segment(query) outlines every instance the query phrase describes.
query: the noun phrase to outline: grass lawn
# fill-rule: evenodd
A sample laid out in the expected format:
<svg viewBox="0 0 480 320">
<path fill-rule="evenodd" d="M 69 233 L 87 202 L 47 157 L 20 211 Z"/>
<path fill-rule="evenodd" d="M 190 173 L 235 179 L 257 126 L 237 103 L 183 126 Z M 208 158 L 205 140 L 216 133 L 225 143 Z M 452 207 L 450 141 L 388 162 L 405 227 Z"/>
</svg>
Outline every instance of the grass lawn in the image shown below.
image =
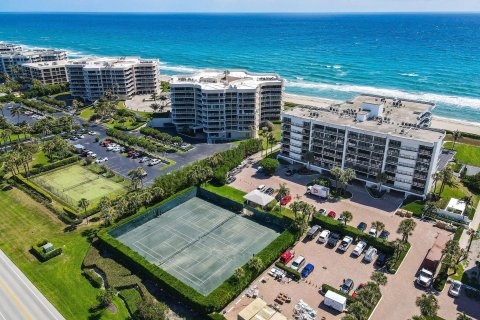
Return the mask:
<svg viewBox="0 0 480 320">
<path fill-rule="evenodd" d="M 473 202 L 472 207 L 476 207 L 479 201 L 479 197 L 473 194 L 455 177 L 456 185 L 452 187 L 448 186 L 445 186 L 444 190 L 441 195 L 441 199 L 436 203 L 441 209 L 445 208 L 450 198 L 454 198 L 461 199 L 466 196 L 472 196 L 472 200 Z M 435 191 L 438 193 L 442 184 L 439 182 Z"/>
<path fill-rule="evenodd" d="M 50 164 L 50 161 L 46 154 L 42 151 L 40 151 L 33 155 L 33 160 L 30 164 L 31 167 L 34 168 L 45 165 Z"/>
<path fill-rule="evenodd" d="M 245 199 L 242 197 L 247 194 L 246 193 L 242 191 L 226 185 L 222 186 L 219 187 L 209 183 L 206 183 L 201 186 L 205 189 L 221 195 L 225 197 L 241 203 L 245 202 Z"/>
<path fill-rule="evenodd" d="M 19 139 L 24 139 L 26 135 L 24 134 L 18 134 L 20 135 L 15 134 L 11 134 L 9 138 L 6 139 L 6 141 L 0 141 L 0 145 L 6 142 L 9 143 L 11 141 L 13 142 Z M 0 133 L 4 131 L 4 129 L 0 129 Z"/>
<path fill-rule="evenodd" d="M 93 107 L 89 107 L 84 109 L 80 112 L 80 117 L 85 120 L 89 120 L 94 113 L 94 111 Z"/>
<path fill-rule="evenodd" d="M 458 143 L 454 146 L 457 153 L 455 157 L 459 162 L 470 165 L 480 166 L 480 146 L 476 146 L 472 145 Z M 447 142 L 444 144 L 445 148 L 451 149 L 453 144 L 452 142 Z"/>
<path fill-rule="evenodd" d="M 124 319 L 128 318 L 128 312 L 119 299 L 114 299 L 119 312 L 115 316 L 108 311 L 103 310 L 93 313 L 88 310 L 97 304 L 96 297 L 100 290 L 93 288 L 89 282 L 81 275 L 81 269 L 82 261 L 90 245 L 86 239 L 81 235 L 82 229 L 67 233 L 62 230 L 66 227 L 56 217 L 45 208 L 31 199 L 21 191 L 16 189 L 0 193 L 0 218 L 2 222 L 0 226 L 0 247 L 33 283 L 59 311 L 67 319 Z M 44 263 L 39 262 L 33 255 L 28 252 L 32 244 L 46 238 L 56 246 L 62 246 L 63 254 Z"/>
<path fill-rule="evenodd" d="M 417 200 L 405 204 L 400 208 L 409 211 L 417 215 L 421 215 L 423 211 L 424 206 L 426 202 L 422 200 Z"/>
<path fill-rule="evenodd" d="M 273 134 L 276 141 L 281 141 L 281 123 L 273 123 L 274 128 L 273 129 Z M 266 139 L 262 137 L 263 130 L 259 130 L 258 132 L 259 138 L 261 138 L 263 141 L 263 149 L 265 150 L 267 147 L 267 141 Z M 268 145 L 269 149 L 272 146 Z"/>
<path fill-rule="evenodd" d="M 476 139 L 469 137 L 465 137 L 461 136 L 457 141 L 457 143 L 467 144 L 471 145 L 480 146 L 480 139 Z M 453 141 L 453 138 L 451 134 L 448 134 L 445 139 L 445 141 Z"/>
</svg>

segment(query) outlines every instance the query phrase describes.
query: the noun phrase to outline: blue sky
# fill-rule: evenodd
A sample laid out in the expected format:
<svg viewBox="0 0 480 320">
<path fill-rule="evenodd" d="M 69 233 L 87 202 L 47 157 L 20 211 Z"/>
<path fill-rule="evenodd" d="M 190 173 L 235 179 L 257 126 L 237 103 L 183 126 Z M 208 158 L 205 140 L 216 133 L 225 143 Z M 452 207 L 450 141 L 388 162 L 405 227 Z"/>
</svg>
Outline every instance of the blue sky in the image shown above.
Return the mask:
<svg viewBox="0 0 480 320">
<path fill-rule="evenodd" d="M 480 0 L 0 0 L 0 11 L 29 12 L 41 11 L 46 12 L 156 12 L 408 12 L 460 11 L 473 12 L 480 12 Z"/>
</svg>

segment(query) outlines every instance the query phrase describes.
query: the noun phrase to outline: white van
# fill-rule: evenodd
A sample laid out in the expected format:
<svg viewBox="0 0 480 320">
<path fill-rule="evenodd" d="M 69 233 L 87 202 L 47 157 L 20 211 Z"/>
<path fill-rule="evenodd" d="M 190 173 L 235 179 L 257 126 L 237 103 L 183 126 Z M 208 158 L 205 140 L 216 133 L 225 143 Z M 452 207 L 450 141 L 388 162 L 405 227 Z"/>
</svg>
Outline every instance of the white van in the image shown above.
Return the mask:
<svg viewBox="0 0 480 320">
<path fill-rule="evenodd" d="M 346 310 L 347 306 L 347 298 L 343 296 L 332 291 L 327 291 L 325 295 L 324 304 L 329 307 L 330 307 L 340 312 L 344 312 Z"/>
<path fill-rule="evenodd" d="M 305 262 L 305 258 L 302 256 L 298 256 L 292 263 L 291 268 L 298 271 L 302 266 Z"/>
</svg>

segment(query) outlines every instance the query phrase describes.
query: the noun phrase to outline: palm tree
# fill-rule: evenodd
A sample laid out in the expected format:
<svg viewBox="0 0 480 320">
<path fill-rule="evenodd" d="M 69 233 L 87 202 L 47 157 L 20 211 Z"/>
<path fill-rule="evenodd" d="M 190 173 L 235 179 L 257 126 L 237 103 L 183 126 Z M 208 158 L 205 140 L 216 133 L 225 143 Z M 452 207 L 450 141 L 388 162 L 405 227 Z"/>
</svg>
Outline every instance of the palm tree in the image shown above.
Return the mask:
<svg viewBox="0 0 480 320">
<path fill-rule="evenodd" d="M 416 227 L 416 222 L 411 218 L 407 218 L 409 219 L 405 219 L 401 222 L 397 231 L 397 233 L 402 234 L 402 241 L 407 242 L 408 242 L 408 237 L 413 234 L 413 230 L 414 231 Z"/>
<path fill-rule="evenodd" d="M 338 189 L 338 181 L 342 175 L 343 173 L 343 171 L 340 167 L 336 166 L 331 169 L 331 173 L 335 180 L 335 189 Z"/>
<path fill-rule="evenodd" d="M 377 234 L 382 232 L 385 228 L 385 224 L 383 222 L 379 221 L 376 221 L 372 222 L 372 228 L 375 229 L 375 237 L 377 237 Z"/>
<path fill-rule="evenodd" d="M 434 202 L 428 201 L 430 202 L 427 202 L 422 211 L 422 217 L 423 219 L 423 215 L 427 215 L 427 216 L 435 213 L 437 210 L 438 209 L 436 203 Z"/>
<path fill-rule="evenodd" d="M 440 179 L 441 181 L 441 173 L 439 172 L 435 172 L 432 176 L 432 178 L 434 182 L 433 195 L 435 195 L 436 194 L 437 184 Z"/>
<path fill-rule="evenodd" d="M 473 202 L 472 199 L 472 195 L 467 195 L 462 198 L 462 202 L 463 200 L 465 204 L 464 216 L 465 215 L 469 216 L 468 215 L 470 208 Z"/>
<path fill-rule="evenodd" d="M 368 319 L 369 311 L 370 310 L 359 301 L 355 301 L 357 302 L 351 303 L 348 307 L 348 312 L 356 317 L 356 319 L 362 320 L 367 319 Z"/>
<path fill-rule="evenodd" d="M 269 143 L 271 148 L 270 153 L 273 153 L 273 147 L 277 141 L 273 133 L 271 131 L 267 137 L 268 142 L 267 140 L 268 144 Z"/>
<path fill-rule="evenodd" d="M 277 195 L 279 199 L 281 199 L 290 194 L 290 189 L 288 188 L 286 183 L 280 183 L 279 185 L 279 189 Z"/>
<path fill-rule="evenodd" d="M 294 217 L 296 222 L 298 219 L 298 212 L 302 211 L 303 206 L 302 202 L 298 201 L 294 201 L 290 206 L 290 208 L 294 213 Z"/>
<path fill-rule="evenodd" d="M 78 207 L 82 208 L 84 211 L 85 214 L 90 204 L 89 200 L 85 198 L 81 198 L 83 199 L 80 199 L 78 203 Z"/>
<path fill-rule="evenodd" d="M 303 157 L 304 157 L 304 161 L 308 162 L 307 163 L 307 167 L 310 171 L 310 167 L 311 163 L 315 161 L 315 156 L 313 152 L 309 151 L 305 153 Z"/>
<path fill-rule="evenodd" d="M 264 264 L 260 257 L 256 256 L 255 256 L 248 261 L 248 265 L 250 269 L 255 271 L 258 272 L 263 269 Z"/>
<path fill-rule="evenodd" d="M 316 213 L 316 209 L 313 205 L 303 202 L 303 206 L 302 211 L 303 216 L 307 218 L 307 222 L 309 222 L 310 221 L 312 216 Z"/>
<path fill-rule="evenodd" d="M 405 242 L 399 239 L 395 239 L 397 240 L 392 241 L 392 245 L 394 249 L 393 257 L 394 259 L 390 261 L 393 261 L 398 260 L 402 252 L 405 252 L 403 251 L 407 250 L 407 246 Z"/>
<path fill-rule="evenodd" d="M 379 286 L 376 283 L 372 282 L 368 282 L 364 287 L 359 293 L 357 297 L 357 300 L 361 302 L 363 305 L 370 309 L 372 309 L 376 306 L 382 295 L 381 294 Z"/>
<path fill-rule="evenodd" d="M 155 90 L 151 95 L 151 98 L 155 103 L 158 96 L 157 92 Z"/>
<path fill-rule="evenodd" d="M 376 180 L 378 184 L 378 190 L 381 191 L 383 184 L 387 182 L 388 178 L 388 175 L 384 172 L 379 172 L 376 177 Z"/>
<path fill-rule="evenodd" d="M 422 294 L 422 296 L 421 297 L 417 297 L 416 301 L 416 305 L 420 308 L 421 315 L 425 317 L 435 317 L 437 314 L 440 307 L 437 300 L 435 296 L 431 294 Z"/>
<path fill-rule="evenodd" d="M 3 142 L 4 146 L 4 152 L 7 152 L 7 140 L 11 139 L 10 138 L 10 134 L 8 130 L 7 132 L 8 129 L 6 129 L 0 132 L 0 138 Z"/>
<path fill-rule="evenodd" d="M 77 109 L 82 107 L 85 105 L 82 102 L 75 99 L 72 102 L 72 107 L 74 111 L 72 112 L 76 113 Z"/>
<path fill-rule="evenodd" d="M 462 313 L 458 313 L 458 315 L 456 319 L 457 320 L 472 320 L 472 318 L 468 317 L 463 311 Z"/>
<path fill-rule="evenodd" d="M 160 107 L 161 112 L 163 112 L 166 107 L 168 102 L 167 103 L 168 98 L 164 95 L 160 95 L 160 98 L 159 98 L 161 102 Z"/>
<path fill-rule="evenodd" d="M 344 223 L 344 225 L 346 225 L 350 222 L 352 221 L 353 217 L 352 213 L 349 211 L 343 211 L 340 216 L 341 220 L 342 219 Z"/>
<path fill-rule="evenodd" d="M 154 111 L 152 112 L 157 113 L 158 109 L 159 111 L 160 105 L 157 103 L 152 103 L 150 106 L 150 108 Z"/>
<path fill-rule="evenodd" d="M 340 179 L 341 184 L 345 186 L 342 190 L 346 191 L 349 184 L 356 178 L 356 174 L 354 170 L 350 168 L 347 168 L 347 169 L 343 171 L 341 176 Z"/>
<path fill-rule="evenodd" d="M 17 124 L 19 124 L 19 118 L 22 113 L 22 107 L 19 105 L 15 105 L 10 109 L 10 113 L 12 117 L 17 117 Z"/>
<path fill-rule="evenodd" d="M 455 182 L 453 173 L 453 169 L 449 166 L 448 166 L 445 168 L 440 172 L 441 176 L 441 184 L 440 189 L 438 193 L 438 195 L 441 195 L 443 193 L 445 186 L 455 186 Z"/>
<path fill-rule="evenodd" d="M 237 282 L 241 280 L 245 275 L 245 270 L 241 267 L 240 267 L 236 269 L 234 273 L 234 277 Z"/>
<path fill-rule="evenodd" d="M 386 276 L 383 272 L 381 272 L 375 271 L 377 272 L 373 272 L 370 278 L 370 279 L 378 285 L 380 286 L 380 285 L 384 286 L 387 284 L 388 280 Z"/>
<path fill-rule="evenodd" d="M 443 263 L 454 269 L 454 273 L 452 274 L 456 274 L 457 272 L 459 262 L 466 256 L 466 252 L 464 249 L 460 248 L 458 241 L 450 240 L 446 243 L 446 245 L 442 252 L 444 255 Z"/>
<path fill-rule="evenodd" d="M 42 147 L 42 151 L 46 153 L 48 158 L 51 159 L 52 159 L 52 153 L 54 150 L 56 146 L 54 141 L 53 140 L 49 140 L 49 141 L 44 142 Z"/>
<path fill-rule="evenodd" d="M 140 183 L 141 187 L 143 187 L 143 180 L 145 177 L 145 171 L 143 168 L 139 167 L 139 168 L 132 170 L 129 173 L 128 171 L 128 176 L 130 177 L 132 181 L 132 185 L 134 186 L 134 190 L 137 190 Z"/>
<path fill-rule="evenodd" d="M 453 142 L 452 149 L 456 148 L 455 147 L 455 145 L 458 139 L 461 138 L 461 132 L 459 130 L 455 130 L 452 134 Z"/>
</svg>

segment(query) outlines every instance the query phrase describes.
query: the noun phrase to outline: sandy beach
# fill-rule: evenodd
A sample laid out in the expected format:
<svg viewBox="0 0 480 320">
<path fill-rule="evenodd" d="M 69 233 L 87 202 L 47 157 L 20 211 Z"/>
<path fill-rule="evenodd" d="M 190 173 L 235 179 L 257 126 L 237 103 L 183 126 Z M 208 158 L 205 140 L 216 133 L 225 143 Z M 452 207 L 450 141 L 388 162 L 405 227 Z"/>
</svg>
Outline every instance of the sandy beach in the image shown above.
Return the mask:
<svg viewBox="0 0 480 320">
<path fill-rule="evenodd" d="M 472 123 L 459 120 L 450 119 L 434 116 L 433 118 L 431 128 L 438 128 L 451 131 L 458 130 L 464 132 L 480 135 L 480 123 Z M 319 107 L 324 108 L 336 103 L 342 102 L 343 101 L 330 100 L 321 98 L 305 96 L 289 94 L 284 94 L 284 101 L 297 104 Z"/>
</svg>

